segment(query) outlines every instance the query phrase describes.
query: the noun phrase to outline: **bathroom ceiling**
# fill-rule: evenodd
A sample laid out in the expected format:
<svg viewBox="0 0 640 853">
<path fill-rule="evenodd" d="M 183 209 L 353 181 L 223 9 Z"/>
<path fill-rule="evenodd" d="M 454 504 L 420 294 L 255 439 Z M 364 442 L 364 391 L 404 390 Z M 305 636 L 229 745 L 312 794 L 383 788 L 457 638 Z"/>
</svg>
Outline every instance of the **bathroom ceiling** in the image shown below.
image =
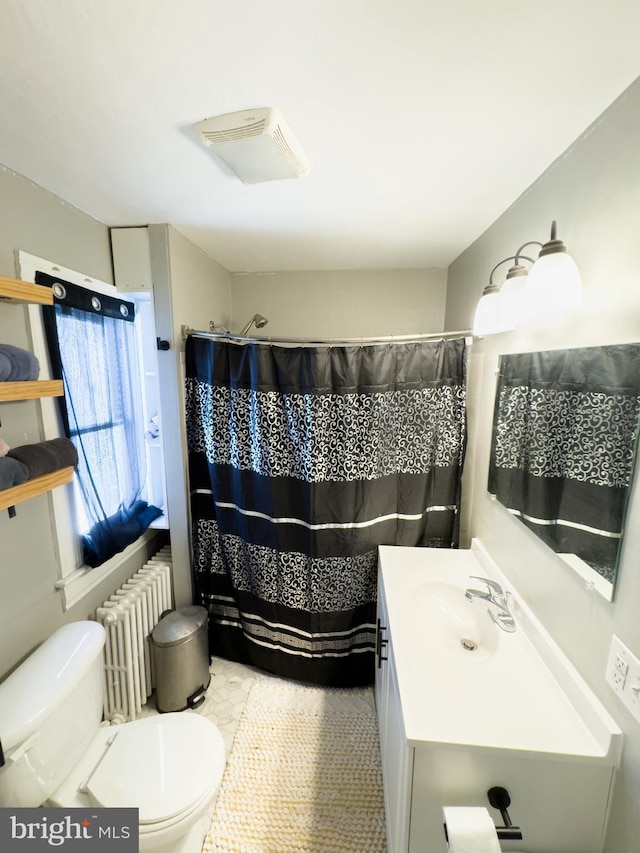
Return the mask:
<svg viewBox="0 0 640 853">
<path fill-rule="evenodd" d="M 562 153 L 639 74 L 640 3 L 635 0 L 543 0 L 529 4 L 500 0 L 270 0 L 0 0 L 0 162 L 104 223 L 117 226 L 169 222 L 230 271 L 443 267 L 469 245 Z M 311 161 L 311 172 L 302 178 L 246 186 L 240 182 L 197 138 L 191 125 L 208 117 L 254 107 L 278 107 Z"/>
</svg>

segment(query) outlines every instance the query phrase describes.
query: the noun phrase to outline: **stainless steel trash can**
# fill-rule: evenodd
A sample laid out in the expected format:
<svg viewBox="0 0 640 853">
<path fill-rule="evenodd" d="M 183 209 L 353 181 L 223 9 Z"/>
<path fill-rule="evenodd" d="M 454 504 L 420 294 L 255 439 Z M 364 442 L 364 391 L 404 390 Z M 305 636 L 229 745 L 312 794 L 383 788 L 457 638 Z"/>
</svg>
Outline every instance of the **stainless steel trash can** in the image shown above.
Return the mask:
<svg viewBox="0 0 640 853">
<path fill-rule="evenodd" d="M 208 639 L 208 615 L 205 607 L 194 605 L 167 612 L 151 632 L 151 643 L 155 673 L 157 710 L 161 712 L 181 711 L 190 708 L 196 708 L 204 702 L 206 690 L 210 681 Z"/>
</svg>

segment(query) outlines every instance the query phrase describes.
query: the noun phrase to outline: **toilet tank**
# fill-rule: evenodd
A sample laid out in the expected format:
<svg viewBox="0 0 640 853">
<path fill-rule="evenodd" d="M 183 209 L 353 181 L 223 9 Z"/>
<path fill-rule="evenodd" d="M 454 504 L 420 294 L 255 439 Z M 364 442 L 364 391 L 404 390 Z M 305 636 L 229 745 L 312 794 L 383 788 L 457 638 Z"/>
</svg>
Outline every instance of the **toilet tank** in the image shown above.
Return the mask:
<svg viewBox="0 0 640 853">
<path fill-rule="evenodd" d="M 103 699 L 103 651 L 106 630 L 97 622 L 79 621 L 64 625 L 54 633 L 0 684 L 0 741 L 5 763 L 0 769 L 0 807 L 35 807 L 43 805 L 67 775 L 90 743 L 102 719 Z"/>
</svg>

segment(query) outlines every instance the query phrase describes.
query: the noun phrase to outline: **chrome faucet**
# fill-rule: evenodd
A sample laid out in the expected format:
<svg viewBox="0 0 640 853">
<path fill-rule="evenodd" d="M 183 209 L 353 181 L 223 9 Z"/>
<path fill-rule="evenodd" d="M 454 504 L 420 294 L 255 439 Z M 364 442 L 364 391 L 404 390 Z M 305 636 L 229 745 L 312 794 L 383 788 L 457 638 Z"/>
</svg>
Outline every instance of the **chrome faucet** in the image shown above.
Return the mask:
<svg viewBox="0 0 640 853">
<path fill-rule="evenodd" d="M 500 585 L 494 581 L 487 578 L 475 576 L 470 576 L 470 579 L 479 581 L 487 585 L 487 591 L 470 588 L 466 590 L 465 597 L 471 601 L 478 599 L 492 606 L 487 609 L 492 620 L 503 630 L 512 633 L 516 631 L 516 625 L 515 620 L 509 609 L 509 601 L 510 593 L 504 591 Z"/>
</svg>

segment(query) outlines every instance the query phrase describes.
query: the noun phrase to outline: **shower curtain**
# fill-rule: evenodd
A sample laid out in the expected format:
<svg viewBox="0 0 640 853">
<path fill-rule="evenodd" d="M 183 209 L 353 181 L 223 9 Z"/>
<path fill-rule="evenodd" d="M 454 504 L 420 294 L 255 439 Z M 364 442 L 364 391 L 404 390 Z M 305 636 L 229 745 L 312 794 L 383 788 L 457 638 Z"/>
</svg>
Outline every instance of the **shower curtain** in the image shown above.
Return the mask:
<svg viewBox="0 0 640 853">
<path fill-rule="evenodd" d="M 457 547 L 459 493 L 465 434 L 465 339 L 383 345 L 295 347 L 237 343 L 190 336 L 186 345 L 186 397 L 195 592 L 209 613 L 210 653 L 299 680 L 331 686 L 356 686 L 373 683 L 378 544 L 439 547 Z"/>
</svg>

